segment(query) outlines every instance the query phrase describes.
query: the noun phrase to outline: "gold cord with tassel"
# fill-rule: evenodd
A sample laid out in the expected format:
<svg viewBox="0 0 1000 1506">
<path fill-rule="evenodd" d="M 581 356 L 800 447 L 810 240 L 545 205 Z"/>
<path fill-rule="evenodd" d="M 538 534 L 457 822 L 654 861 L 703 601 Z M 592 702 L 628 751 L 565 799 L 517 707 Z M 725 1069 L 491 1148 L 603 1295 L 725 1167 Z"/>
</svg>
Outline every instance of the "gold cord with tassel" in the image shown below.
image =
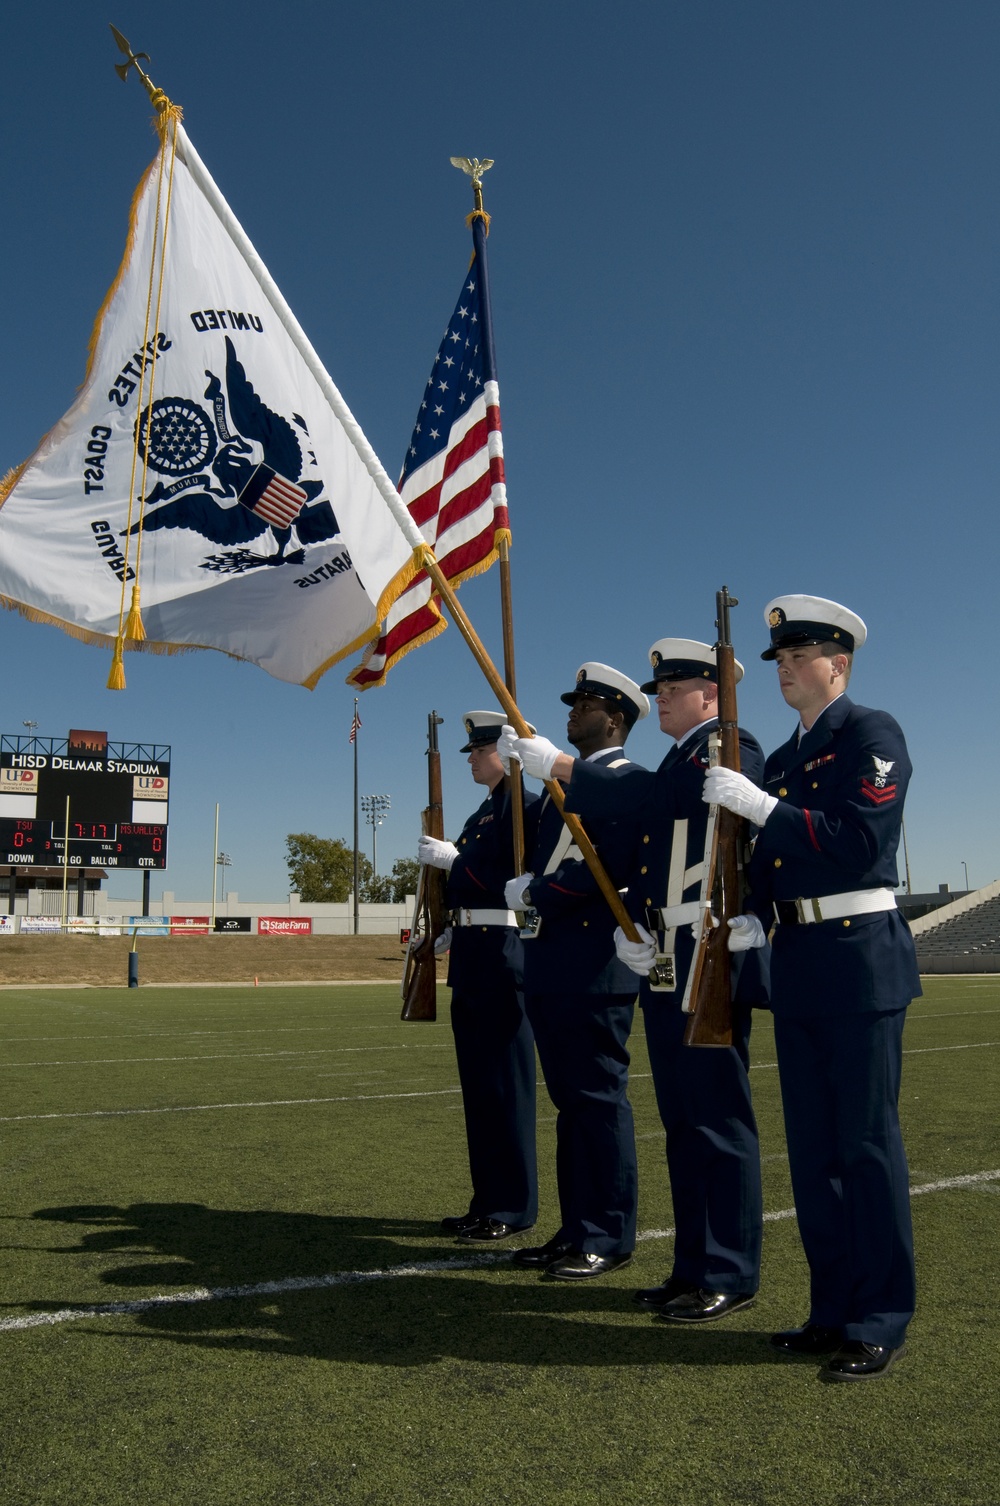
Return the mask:
<svg viewBox="0 0 1000 1506">
<path fill-rule="evenodd" d="M 149 335 L 157 254 L 159 248 L 159 270 L 152 342 L 154 348 L 160 325 L 167 235 L 176 151 L 176 126 L 183 114 L 151 80 L 141 67 L 139 59 L 148 57 L 145 53 L 135 54 L 127 40 L 112 26 L 115 40 L 128 61 L 115 67 L 124 82 L 131 67 L 135 67 L 156 111 L 154 124 L 160 139 L 159 167 L 139 384 L 138 411 L 142 415 L 144 403 L 147 417 L 140 483 L 138 533 L 135 545 L 135 570 L 129 612 L 125 617 L 125 584 L 131 571 L 129 562 L 141 422 L 136 424 L 133 445 L 118 631 L 115 636 L 112 663 L 107 684 L 109 690 L 125 689 L 124 658 L 125 642 L 143 643 L 146 639 L 140 604 L 140 571 L 145 493 L 148 470 L 153 393 L 155 384 L 155 359 L 149 360 L 150 339 Z M 164 166 L 169 137 L 172 143 L 163 226 L 160 234 Z M 138 194 L 133 206 L 133 216 L 138 207 Z"/>
</svg>

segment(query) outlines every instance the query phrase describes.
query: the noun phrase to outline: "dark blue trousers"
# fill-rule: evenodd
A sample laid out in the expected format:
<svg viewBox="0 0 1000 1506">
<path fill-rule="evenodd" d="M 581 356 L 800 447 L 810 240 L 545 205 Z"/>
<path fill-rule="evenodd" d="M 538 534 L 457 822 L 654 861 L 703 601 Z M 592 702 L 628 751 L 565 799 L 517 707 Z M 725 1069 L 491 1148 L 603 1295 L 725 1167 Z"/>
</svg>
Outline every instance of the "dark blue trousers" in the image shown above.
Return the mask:
<svg viewBox="0 0 1000 1506">
<path fill-rule="evenodd" d="M 756 1292 L 759 1284 L 762 1232 L 762 1196 L 758 1138 L 747 1073 L 751 1009 L 734 1010 L 734 1046 L 729 1048 L 693 1048 L 682 1044 L 687 1020 L 676 997 L 656 996 L 644 982 L 640 994 L 647 1044 L 659 1112 L 666 1132 L 666 1151 L 675 1228 L 673 1276 L 697 1287 L 728 1293 Z"/>
<path fill-rule="evenodd" d="M 799 1018 L 775 1015 L 775 1031 L 787 1142 L 798 1225 L 811 1274 L 811 1322 L 841 1329 L 847 1339 L 894 1347 L 901 1344 L 916 1302 L 908 1171 L 897 1114 L 905 1008 L 894 1012 Z"/>
<path fill-rule="evenodd" d="M 522 996 L 503 975 L 501 988 L 453 989 L 451 1016 L 464 1109 L 472 1190 L 470 1212 L 481 1218 L 492 1217 L 520 1228 L 533 1225 L 537 1217 L 537 1180 L 535 1138 L 535 1057 L 531 1030 L 524 1013 Z"/>
<path fill-rule="evenodd" d="M 604 1255 L 630 1253 L 635 1247 L 637 1200 L 637 1173 L 633 1115 L 627 1096 L 629 1053 L 627 1047 L 634 1011 L 633 995 L 528 993 L 525 1001 L 549 1094 L 557 1110 L 557 1178 L 562 1223 L 559 1236 L 579 1251 Z"/>
</svg>

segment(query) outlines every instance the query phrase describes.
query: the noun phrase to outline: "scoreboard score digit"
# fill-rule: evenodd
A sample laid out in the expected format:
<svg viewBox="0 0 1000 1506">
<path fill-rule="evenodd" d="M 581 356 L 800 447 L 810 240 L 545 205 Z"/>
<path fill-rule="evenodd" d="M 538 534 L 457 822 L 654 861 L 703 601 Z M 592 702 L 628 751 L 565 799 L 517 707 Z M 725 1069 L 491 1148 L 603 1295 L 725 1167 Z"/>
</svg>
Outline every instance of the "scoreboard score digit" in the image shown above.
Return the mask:
<svg viewBox="0 0 1000 1506">
<path fill-rule="evenodd" d="M 65 866 L 68 842 L 68 866 L 161 870 L 166 867 L 170 756 L 169 746 L 109 745 L 103 734 L 72 734 L 70 743 L 5 736 L 0 740 L 0 863 L 24 868 Z M 93 745 L 73 744 L 73 736 L 99 739 Z M 67 834 L 67 798 L 69 802 L 69 825 Z"/>
</svg>

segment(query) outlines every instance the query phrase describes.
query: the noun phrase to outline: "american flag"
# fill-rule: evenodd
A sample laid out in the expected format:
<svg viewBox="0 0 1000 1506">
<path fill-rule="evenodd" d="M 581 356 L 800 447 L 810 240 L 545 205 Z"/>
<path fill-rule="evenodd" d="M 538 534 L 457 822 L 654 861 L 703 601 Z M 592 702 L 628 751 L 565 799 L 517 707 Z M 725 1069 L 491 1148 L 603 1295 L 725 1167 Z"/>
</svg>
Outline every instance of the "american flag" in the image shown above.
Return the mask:
<svg viewBox="0 0 1000 1506">
<path fill-rule="evenodd" d="M 398 485 L 399 493 L 453 586 L 493 565 L 501 539 L 509 536 L 499 401 L 489 302 L 484 220 L 473 218 L 474 257 L 429 376 Z M 367 649 L 362 663 L 347 679 L 362 689 L 382 684 L 390 667 L 407 652 L 436 635 L 446 626 L 426 573 L 420 572 L 392 607 L 377 640 Z"/>
<path fill-rule="evenodd" d="M 273 526 L 279 528 L 289 528 L 307 499 L 308 494 L 302 487 L 282 476 L 264 463 L 257 466 L 250 479 L 239 495 L 239 502 Z"/>
<path fill-rule="evenodd" d="M 358 730 L 362 727 L 361 719 L 355 709 L 349 739 L 349 744 L 354 744 Z"/>
</svg>

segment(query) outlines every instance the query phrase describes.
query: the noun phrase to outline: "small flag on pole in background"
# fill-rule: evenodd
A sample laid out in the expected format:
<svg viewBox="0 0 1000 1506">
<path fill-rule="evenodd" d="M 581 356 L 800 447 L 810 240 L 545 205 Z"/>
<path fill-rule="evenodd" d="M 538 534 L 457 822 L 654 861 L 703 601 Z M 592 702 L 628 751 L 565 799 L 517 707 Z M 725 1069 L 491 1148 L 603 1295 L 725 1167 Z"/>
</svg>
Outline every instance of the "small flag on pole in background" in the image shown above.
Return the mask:
<svg viewBox="0 0 1000 1506">
<path fill-rule="evenodd" d="M 354 744 L 358 730 L 362 727 L 362 722 L 356 710 L 355 711 L 352 722 L 351 732 L 349 738 L 349 744 Z"/>
<path fill-rule="evenodd" d="M 453 586 L 495 563 L 501 539 L 509 536 L 498 387 L 490 316 L 484 216 L 473 217 L 474 257 L 428 379 L 398 486 L 403 501 Z M 394 603 L 361 664 L 347 679 L 361 689 L 383 684 L 388 671 L 400 657 L 443 630 L 445 623 L 428 577 L 421 570 Z"/>
</svg>

